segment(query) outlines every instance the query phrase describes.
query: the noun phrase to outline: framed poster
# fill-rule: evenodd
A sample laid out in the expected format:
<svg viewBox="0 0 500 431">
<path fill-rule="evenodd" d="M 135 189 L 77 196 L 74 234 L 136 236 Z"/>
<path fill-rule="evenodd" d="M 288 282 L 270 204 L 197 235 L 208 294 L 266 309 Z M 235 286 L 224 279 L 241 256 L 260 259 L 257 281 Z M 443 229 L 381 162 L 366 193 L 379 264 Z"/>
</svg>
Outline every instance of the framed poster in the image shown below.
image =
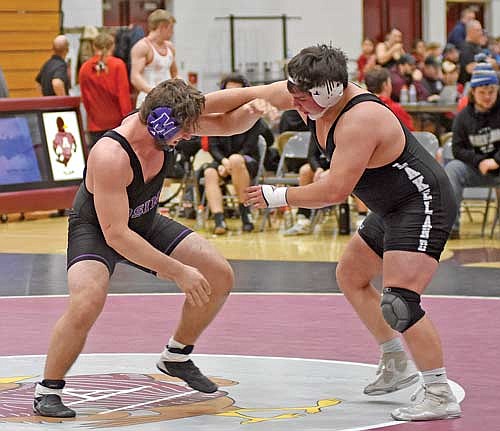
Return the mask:
<svg viewBox="0 0 500 431">
<path fill-rule="evenodd" d="M 77 115 L 76 111 L 43 112 L 42 116 L 47 148 L 53 180 L 55 181 L 78 180 L 83 178 L 83 172 L 85 165 L 85 161 L 84 154 Z"/>
</svg>

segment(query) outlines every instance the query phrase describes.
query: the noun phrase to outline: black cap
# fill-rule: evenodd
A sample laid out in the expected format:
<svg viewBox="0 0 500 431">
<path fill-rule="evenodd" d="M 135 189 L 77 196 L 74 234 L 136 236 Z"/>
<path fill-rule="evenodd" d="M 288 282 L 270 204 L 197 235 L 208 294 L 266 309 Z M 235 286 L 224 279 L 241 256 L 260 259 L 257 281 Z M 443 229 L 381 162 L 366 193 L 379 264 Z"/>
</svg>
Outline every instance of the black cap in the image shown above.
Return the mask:
<svg viewBox="0 0 500 431">
<path fill-rule="evenodd" d="M 425 58 L 424 63 L 425 65 L 429 66 L 440 67 L 440 63 L 437 58 L 431 55 L 429 55 Z"/>
<path fill-rule="evenodd" d="M 444 48 L 443 51 L 443 55 L 444 55 L 451 51 L 458 48 L 452 43 L 447 43 Z"/>
</svg>

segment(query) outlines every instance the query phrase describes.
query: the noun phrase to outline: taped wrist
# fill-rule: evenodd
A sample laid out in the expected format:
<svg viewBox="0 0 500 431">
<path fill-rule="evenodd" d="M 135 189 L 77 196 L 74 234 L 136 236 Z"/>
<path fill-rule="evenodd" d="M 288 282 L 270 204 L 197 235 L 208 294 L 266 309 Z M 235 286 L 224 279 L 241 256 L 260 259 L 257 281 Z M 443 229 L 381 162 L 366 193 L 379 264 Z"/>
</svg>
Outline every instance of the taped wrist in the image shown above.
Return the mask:
<svg viewBox="0 0 500 431">
<path fill-rule="evenodd" d="M 288 206 L 287 197 L 286 198 L 288 187 L 277 187 L 269 185 L 262 185 L 261 188 L 262 194 L 268 208 L 275 208 L 284 206 Z"/>
</svg>

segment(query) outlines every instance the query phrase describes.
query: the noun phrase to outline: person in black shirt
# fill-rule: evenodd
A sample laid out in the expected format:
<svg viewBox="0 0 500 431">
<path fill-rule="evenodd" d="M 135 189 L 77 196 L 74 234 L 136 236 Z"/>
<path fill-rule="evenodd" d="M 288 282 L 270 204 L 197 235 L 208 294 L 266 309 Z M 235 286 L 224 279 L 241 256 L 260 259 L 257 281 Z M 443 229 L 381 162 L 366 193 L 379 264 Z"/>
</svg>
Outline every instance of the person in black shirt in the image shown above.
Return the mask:
<svg viewBox="0 0 500 431">
<path fill-rule="evenodd" d="M 439 334 L 420 305 L 421 297 L 438 267 L 440 255 L 448 238 L 457 210 L 452 187 L 444 170 L 379 98 L 356 85 L 348 82 L 347 59 L 341 50 L 325 45 L 304 48 L 288 62 L 289 79 L 268 85 L 222 91 L 207 95 L 207 112 L 227 112 L 256 97 L 263 98 L 279 109 L 297 109 L 326 157 L 331 161 L 329 171 L 320 180 L 306 186 L 278 187 L 259 185 L 249 187 L 246 204 L 261 208 L 289 206 L 311 208 L 318 208 L 341 203 L 353 192 L 372 210 L 347 245 L 336 270 L 337 281 L 344 294 L 381 347 L 381 361 L 376 379 L 363 389 L 366 395 L 380 395 L 408 387 L 418 381 L 418 371 L 406 354 L 398 333 L 402 334 L 424 379 L 424 397 L 411 406 L 397 408 L 390 415 L 397 420 L 433 420 L 460 417 L 461 409 L 448 383 Z M 383 275 L 383 298 L 370 282 L 378 275 Z"/>
<path fill-rule="evenodd" d="M 61 418 L 74 417 L 76 412 L 63 404 L 61 397 L 65 383 L 64 377 L 82 350 L 88 333 L 104 307 L 111 277 L 117 263 L 126 263 L 156 276 L 160 279 L 174 281 L 186 297 L 178 327 L 157 362 L 157 368 L 166 374 L 183 379 L 193 389 L 208 393 L 217 392 L 217 385 L 203 375 L 190 358 L 194 343 L 222 307 L 233 286 L 234 278 L 230 265 L 208 241 L 181 224 L 157 213 L 158 201 L 173 147 L 182 139 L 189 139 L 191 134 L 206 135 L 220 135 L 224 133 L 239 133 L 249 128 L 264 112 L 268 104 L 262 100 L 253 100 L 227 114 L 202 115 L 205 96 L 181 79 L 171 79 L 158 84 L 147 96 L 140 109 L 126 117 L 120 125 L 103 136 L 90 151 L 83 182 L 77 192 L 69 218 L 67 263 L 70 300 L 64 314 L 55 325 L 47 356 L 43 380 L 36 385 L 33 409 L 38 415 Z"/>
<path fill-rule="evenodd" d="M 43 96 L 66 96 L 69 94 L 70 82 L 68 74 L 68 70 L 65 58 L 69 50 L 69 40 L 63 35 L 59 35 L 54 39 L 52 48 L 53 52 L 52 57 L 44 64 L 35 79 L 39 86 Z"/>
<path fill-rule="evenodd" d="M 473 71 L 469 94 L 469 104 L 458 114 L 453 123 L 452 149 L 455 159 L 450 161 L 445 168 L 452 184 L 458 207 L 461 203 L 464 187 L 491 186 L 496 187 L 500 186 L 500 114 L 499 81 L 496 73 L 489 63 L 478 63 Z M 452 238 L 459 238 L 460 219 L 458 214 L 451 234 Z"/>
<path fill-rule="evenodd" d="M 205 192 L 208 205 L 215 221 L 214 234 L 219 235 L 226 233 L 227 227 L 225 220 L 223 206 L 223 197 L 220 185 L 221 178 L 225 181 L 231 179 L 233 185 L 240 200 L 239 208 L 243 232 L 253 232 L 254 226 L 249 208 L 243 205 L 246 194 L 246 189 L 257 175 L 260 158 L 258 143 L 259 135 L 265 135 L 269 127 L 260 119 L 247 131 L 238 135 L 214 137 L 209 138 L 209 150 L 214 159 L 212 163 L 204 166 Z M 223 78 L 220 89 L 249 87 L 249 83 L 242 75 L 232 74 Z"/>
</svg>

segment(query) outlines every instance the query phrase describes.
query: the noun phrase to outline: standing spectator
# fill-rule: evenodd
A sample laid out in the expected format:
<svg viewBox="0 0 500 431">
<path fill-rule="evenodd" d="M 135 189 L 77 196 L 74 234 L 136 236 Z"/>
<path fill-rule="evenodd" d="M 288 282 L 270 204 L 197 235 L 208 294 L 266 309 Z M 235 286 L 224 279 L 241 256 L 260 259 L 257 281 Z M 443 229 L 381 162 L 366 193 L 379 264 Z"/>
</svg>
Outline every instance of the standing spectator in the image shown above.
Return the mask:
<svg viewBox="0 0 500 431">
<path fill-rule="evenodd" d="M 445 169 L 450 179 L 458 206 L 462 202 L 463 188 L 473 186 L 489 186 L 500 187 L 500 101 L 498 96 L 499 86 L 498 76 L 489 63 L 478 63 L 473 71 L 468 99 L 470 103 L 457 116 L 453 124 L 452 150 L 455 158 L 446 165 Z M 457 215 L 450 238 L 459 238 L 460 219 Z"/>
<path fill-rule="evenodd" d="M 43 96 L 66 96 L 69 94 L 70 82 L 68 71 L 68 66 L 65 60 L 65 58 L 69 50 L 69 42 L 65 35 L 59 35 L 54 39 L 52 48 L 53 54 L 51 58 L 43 65 L 35 79 L 40 89 Z"/>
<path fill-rule="evenodd" d="M 394 27 L 387 36 L 386 41 L 377 44 L 376 49 L 376 59 L 378 64 L 384 67 L 390 68 L 396 65 L 401 56 L 405 53 L 402 41 L 402 34 L 400 30 Z"/>
<path fill-rule="evenodd" d="M 448 42 L 453 44 L 457 49 L 461 50 L 465 42 L 466 38 L 466 27 L 467 23 L 475 19 L 475 12 L 473 8 L 467 8 L 461 11 L 461 19 L 457 23 L 448 36 Z"/>
<path fill-rule="evenodd" d="M 410 131 L 414 130 L 413 120 L 400 104 L 391 99 L 392 87 L 392 83 L 389 71 L 386 69 L 378 66 L 366 73 L 365 82 L 368 90 L 378 96 L 394 113 L 398 118 Z"/>
<path fill-rule="evenodd" d="M 474 58 L 476 55 L 482 53 L 483 31 L 481 23 L 476 20 L 472 20 L 466 25 L 467 34 L 465 43 L 464 43 L 460 53 L 460 69 L 459 82 L 464 84 L 470 80 L 472 71 L 477 64 Z M 489 59 L 488 62 L 495 63 L 494 59 Z"/>
<path fill-rule="evenodd" d="M 362 52 L 357 60 L 358 74 L 357 78 L 359 82 L 363 82 L 365 73 L 376 65 L 375 47 L 373 39 L 368 38 L 364 38 L 362 45 Z"/>
<path fill-rule="evenodd" d="M 0 66 L 0 98 L 4 98 L 9 97 L 9 93 L 5 78 L 3 72 L 2 68 Z"/>
<path fill-rule="evenodd" d="M 168 79 L 177 77 L 178 71 L 175 59 L 175 48 L 170 40 L 173 34 L 173 30 L 176 20 L 169 12 L 163 9 L 157 9 L 148 16 L 148 23 L 149 33 L 132 47 L 131 54 L 131 83 L 139 93 L 136 102 L 136 107 L 139 108 L 147 94 L 155 86 L 159 83 Z"/>
<path fill-rule="evenodd" d="M 409 54 L 404 54 L 398 62 L 397 66 L 391 69 L 390 73 L 392 85 L 392 90 L 391 97 L 395 102 L 400 102 L 400 94 L 403 87 L 409 88 L 409 86 L 413 84 L 415 86 L 417 94 L 417 100 L 426 100 L 428 93 L 423 87 L 421 81 L 423 76 L 421 71 L 416 68 L 416 62 L 414 57 Z"/>
<path fill-rule="evenodd" d="M 132 110 L 129 92 L 129 86 L 127 72 L 125 64 L 122 60 L 111 55 L 114 48 L 114 39 L 110 34 L 100 33 L 93 41 L 94 56 L 83 63 L 79 73 L 79 78 L 82 100 L 87 113 L 88 127 L 90 138 L 90 148 L 96 143 L 107 130 L 117 127 L 121 122 L 122 118 Z"/>
</svg>

